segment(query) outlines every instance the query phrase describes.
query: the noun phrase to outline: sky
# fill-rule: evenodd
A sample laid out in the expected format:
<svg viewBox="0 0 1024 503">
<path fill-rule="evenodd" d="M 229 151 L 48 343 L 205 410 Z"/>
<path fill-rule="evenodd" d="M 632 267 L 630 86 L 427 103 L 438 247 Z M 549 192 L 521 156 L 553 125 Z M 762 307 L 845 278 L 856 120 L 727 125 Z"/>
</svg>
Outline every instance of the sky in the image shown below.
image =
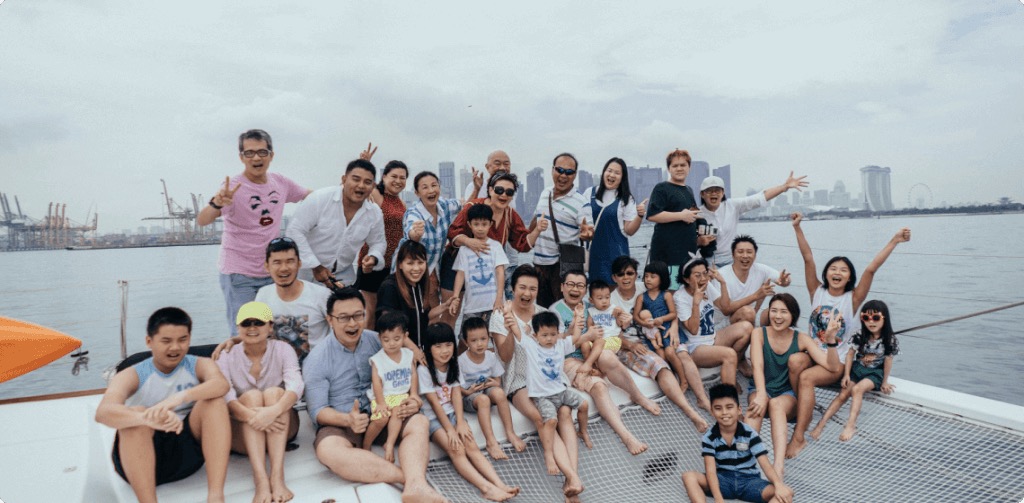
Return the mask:
<svg viewBox="0 0 1024 503">
<path fill-rule="evenodd" d="M 238 174 L 237 135 L 248 128 L 263 128 L 274 136 L 275 158 L 270 168 L 312 189 L 338 183 L 344 167 L 370 141 L 380 146 L 374 162 L 402 159 L 416 172 L 452 160 L 458 168 L 483 165 L 492 149 L 508 151 L 516 173 L 547 166 L 558 151 L 574 152 L 584 169 L 598 173 L 608 157 L 622 157 L 631 165 L 663 166 L 665 154 L 678 146 L 714 167 L 731 163 L 734 192 L 780 184 L 791 170 L 808 177 L 812 189 L 832 189 L 838 179 L 854 194 L 861 190 L 859 168 L 868 165 L 890 166 L 894 204 L 904 207 L 912 185 L 928 185 L 935 203 L 995 202 L 1001 196 L 1024 202 L 1024 71 L 1024 4 L 1019 0 L 816 2 L 514 2 L 291 2 L 72 0 L 7 0 L 0 3 L 0 190 L 32 217 L 44 217 L 49 201 L 67 203 L 67 216 L 78 222 L 99 211 L 100 233 L 134 229 L 163 210 L 162 177 L 175 201 L 186 202 L 192 192 L 210 198 L 226 175 Z"/>
</svg>

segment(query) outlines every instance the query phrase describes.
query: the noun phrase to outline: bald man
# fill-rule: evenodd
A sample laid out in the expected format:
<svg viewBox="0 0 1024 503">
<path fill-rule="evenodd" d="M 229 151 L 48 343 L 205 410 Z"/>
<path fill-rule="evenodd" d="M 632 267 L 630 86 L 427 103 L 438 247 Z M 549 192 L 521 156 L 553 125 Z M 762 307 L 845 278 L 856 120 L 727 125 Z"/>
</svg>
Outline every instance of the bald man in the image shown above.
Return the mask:
<svg viewBox="0 0 1024 503">
<path fill-rule="evenodd" d="M 485 166 L 486 174 L 479 188 L 475 188 L 475 181 L 468 184 L 463 192 L 464 199 L 485 198 L 488 196 L 487 189 L 487 182 L 498 170 L 502 171 L 511 172 L 511 164 L 509 156 L 503 150 L 496 150 L 489 154 Z M 515 210 L 515 198 L 511 203 L 511 207 Z M 470 196 L 475 192 L 475 196 Z"/>
</svg>

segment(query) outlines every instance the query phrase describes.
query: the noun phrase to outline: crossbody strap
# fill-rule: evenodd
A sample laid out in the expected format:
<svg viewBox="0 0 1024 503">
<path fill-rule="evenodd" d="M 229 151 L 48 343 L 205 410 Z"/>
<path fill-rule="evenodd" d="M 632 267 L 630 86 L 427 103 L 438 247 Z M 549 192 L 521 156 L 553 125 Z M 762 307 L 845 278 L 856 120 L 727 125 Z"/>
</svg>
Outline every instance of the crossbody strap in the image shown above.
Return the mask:
<svg viewBox="0 0 1024 503">
<path fill-rule="evenodd" d="M 557 222 L 554 216 L 553 211 L 553 191 L 549 195 L 549 212 L 551 219 L 551 225 L 556 245 L 560 245 L 560 240 L 558 235 L 557 226 Z"/>
</svg>

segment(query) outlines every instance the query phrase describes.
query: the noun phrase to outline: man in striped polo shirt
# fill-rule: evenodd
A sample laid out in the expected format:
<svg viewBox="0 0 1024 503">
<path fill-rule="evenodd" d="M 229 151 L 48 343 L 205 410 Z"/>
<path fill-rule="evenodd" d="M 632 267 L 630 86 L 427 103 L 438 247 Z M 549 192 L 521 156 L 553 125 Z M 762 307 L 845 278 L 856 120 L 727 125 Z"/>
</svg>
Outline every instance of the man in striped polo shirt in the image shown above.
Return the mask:
<svg viewBox="0 0 1024 503">
<path fill-rule="evenodd" d="M 544 190 L 539 197 L 534 217 L 529 229 L 532 231 L 541 217 L 552 220 L 551 226 L 540 234 L 534 247 L 534 263 L 540 276 L 540 283 L 537 298 L 538 305 L 547 307 L 561 298 L 561 287 L 560 258 L 558 243 L 579 245 L 593 237 L 593 226 L 587 223 L 586 212 L 582 210 L 590 201 L 576 190 L 574 184 L 578 170 L 577 159 L 571 153 L 561 153 L 554 158 L 551 174 L 553 182 L 553 186 Z M 558 242 L 555 238 L 556 226 Z"/>
<path fill-rule="evenodd" d="M 729 498 L 750 502 L 772 502 L 791 503 L 793 496 L 792 488 L 785 485 L 768 460 L 766 447 L 757 433 L 741 421 L 742 416 L 736 386 L 720 383 L 709 390 L 712 412 L 717 422 L 702 438 L 702 452 L 705 463 L 706 474 L 694 471 L 685 472 L 682 476 L 683 483 L 691 502 L 706 502 L 706 495 L 711 495 L 717 503 Z M 765 481 L 760 476 L 758 465 L 769 480 Z"/>
</svg>

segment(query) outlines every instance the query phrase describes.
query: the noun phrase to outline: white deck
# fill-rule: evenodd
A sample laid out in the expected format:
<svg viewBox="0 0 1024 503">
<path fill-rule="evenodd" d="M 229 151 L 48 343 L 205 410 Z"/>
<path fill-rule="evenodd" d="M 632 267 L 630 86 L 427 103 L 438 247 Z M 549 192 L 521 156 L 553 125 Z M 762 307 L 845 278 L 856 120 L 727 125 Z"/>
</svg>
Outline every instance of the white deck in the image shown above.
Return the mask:
<svg viewBox="0 0 1024 503">
<path fill-rule="evenodd" d="M 84 397 L 6 405 L 0 407 L 0 473 L 0 499 L 8 503 L 57 502 L 128 502 L 136 500 L 130 488 L 114 471 L 110 459 L 114 431 L 92 421 L 100 396 Z M 340 502 L 372 501 L 377 502 L 399 501 L 397 488 L 381 484 L 364 485 L 349 483 L 332 474 L 315 459 L 312 448 L 313 429 L 304 411 L 301 415 L 302 428 L 296 441 L 300 447 L 286 454 L 286 473 L 289 486 L 299 502 L 333 500 Z M 997 427 L 1020 435 L 1024 453 L 1024 408 L 999 402 L 897 379 L 892 379 L 897 386 L 897 394 L 882 399 L 917 405 L 931 413 L 946 414 Z M 249 503 L 253 494 L 251 473 L 247 458 L 232 455 L 226 485 L 226 494 L 228 502 Z M 197 502 L 206 499 L 206 475 L 202 470 L 186 480 L 160 486 L 158 492 L 160 500 L 166 502 Z M 633 376 L 647 396 L 660 395 L 652 380 Z M 533 429 L 527 420 L 512 409 L 517 432 L 532 433 Z M 629 403 L 624 393 L 612 387 L 614 400 L 623 405 Z M 494 431 L 503 441 L 503 432 L 497 414 L 493 414 Z M 478 444 L 483 445 L 475 416 L 468 421 L 477 434 Z M 441 458 L 441 451 L 432 445 L 431 459 Z M 591 493 L 584 500 L 601 501 L 599 494 Z"/>
</svg>

